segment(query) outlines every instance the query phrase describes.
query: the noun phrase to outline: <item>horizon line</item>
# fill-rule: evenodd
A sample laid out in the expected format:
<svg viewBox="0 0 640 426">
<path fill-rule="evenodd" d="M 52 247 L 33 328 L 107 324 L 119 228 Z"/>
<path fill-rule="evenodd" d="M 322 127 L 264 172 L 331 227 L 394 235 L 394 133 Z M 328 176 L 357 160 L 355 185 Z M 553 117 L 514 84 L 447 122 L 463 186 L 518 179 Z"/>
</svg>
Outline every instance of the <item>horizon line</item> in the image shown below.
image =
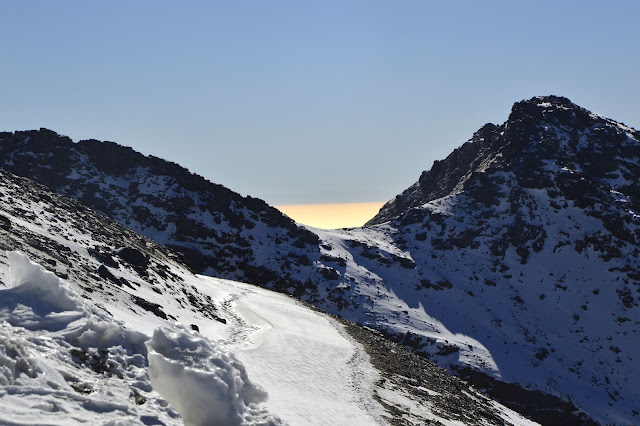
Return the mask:
<svg viewBox="0 0 640 426">
<path fill-rule="evenodd" d="M 337 203 L 326 203 L 275 205 L 273 206 L 294 220 L 298 223 L 322 229 L 333 229 L 361 227 L 369 220 L 375 216 L 386 201 L 375 201 L 373 202 Z"/>
</svg>

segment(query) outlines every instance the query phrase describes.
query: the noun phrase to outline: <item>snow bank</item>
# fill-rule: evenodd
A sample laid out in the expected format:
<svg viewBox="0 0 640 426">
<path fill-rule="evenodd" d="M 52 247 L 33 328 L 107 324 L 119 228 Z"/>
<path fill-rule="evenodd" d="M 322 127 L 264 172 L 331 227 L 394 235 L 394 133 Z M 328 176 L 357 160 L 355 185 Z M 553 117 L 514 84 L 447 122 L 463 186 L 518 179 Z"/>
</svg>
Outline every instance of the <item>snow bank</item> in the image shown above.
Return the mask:
<svg viewBox="0 0 640 426">
<path fill-rule="evenodd" d="M 251 383 L 244 367 L 236 357 L 205 339 L 183 328 L 170 329 L 163 327 L 155 330 L 151 339 L 147 342 L 150 378 L 152 385 L 179 411 L 186 425 L 199 425 L 282 424 L 281 420 L 261 409 L 256 405 L 267 400 L 267 393 L 257 386 Z"/>
<path fill-rule="evenodd" d="M 30 261 L 26 255 L 18 252 L 7 252 L 10 269 L 8 279 L 10 288 L 2 291 L 2 310 L 11 310 L 11 315 L 7 315 L 6 319 L 10 324 L 30 329 L 44 329 L 52 331 L 64 329 L 72 322 L 87 315 L 87 311 L 79 297 L 70 290 L 52 273 L 45 270 L 38 265 Z"/>
<path fill-rule="evenodd" d="M 66 424 L 76 422 L 90 424 L 177 424 L 210 425 L 274 425 L 283 423 L 258 405 L 267 399 L 267 393 L 251 383 L 244 367 L 234 356 L 178 325 L 168 325 L 154 332 L 153 337 L 131 329 L 85 301 L 69 286 L 21 253 L 10 251 L 7 255 L 10 269 L 6 276 L 10 286 L 0 290 L 0 424 Z"/>
<path fill-rule="evenodd" d="M 145 421 L 172 425 L 180 423 L 179 414 L 149 385 L 145 342 L 148 336 L 132 330 L 86 302 L 70 287 L 53 274 L 34 263 L 25 255 L 17 252 L 7 252 L 9 268 L 5 276 L 10 287 L 0 290 L 0 424 L 67 424 L 74 423 L 97 424 L 145 424 Z"/>
<path fill-rule="evenodd" d="M 69 342 L 82 349 L 93 348 L 100 349 L 114 347 L 122 347 L 129 355 L 137 353 L 146 356 L 146 347 L 144 343 L 148 340 L 148 336 L 142 333 L 126 328 L 120 324 L 105 320 L 98 320 L 90 319 L 85 323 L 65 333 L 65 337 Z"/>
</svg>

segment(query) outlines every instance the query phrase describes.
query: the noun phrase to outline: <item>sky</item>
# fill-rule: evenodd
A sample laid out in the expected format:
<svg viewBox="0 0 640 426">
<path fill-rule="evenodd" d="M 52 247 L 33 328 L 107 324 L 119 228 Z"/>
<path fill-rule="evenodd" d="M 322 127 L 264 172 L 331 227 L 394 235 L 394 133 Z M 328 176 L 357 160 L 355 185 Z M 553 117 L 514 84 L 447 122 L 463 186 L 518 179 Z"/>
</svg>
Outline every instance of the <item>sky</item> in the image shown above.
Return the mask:
<svg viewBox="0 0 640 426">
<path fill-rule="evenodd" d="M 297 222 L 323 229 L 351 228 L 363 226 L 367 221 L 375 216 L 383 205 L 383 202 L 361 202 L 357 203 L 330 203 L 312 204 L 280 205 L 274 206 Z"/>
<path fill-rule="evenodd" d="M 469 139 L 485 122 L 504 123 L 514 102 L 540 95 L 559 94 L 592 111 L 640 129 L 640 38 L 637 19 L 640 13 L 639 1 L 402 1 L 352 0 L 300 1 L 108 1 L 17 1 L 0 1 L 0 57 L 0 131 L 48 128 L 76 140 L 93 138 L 114 141 L 140 151 L 176 162 L 212 181 L 245 195 L 257 196 L 274 205 L 381 202 L 390 199 L 417 180 L 421 172 Z"/>
</svg>

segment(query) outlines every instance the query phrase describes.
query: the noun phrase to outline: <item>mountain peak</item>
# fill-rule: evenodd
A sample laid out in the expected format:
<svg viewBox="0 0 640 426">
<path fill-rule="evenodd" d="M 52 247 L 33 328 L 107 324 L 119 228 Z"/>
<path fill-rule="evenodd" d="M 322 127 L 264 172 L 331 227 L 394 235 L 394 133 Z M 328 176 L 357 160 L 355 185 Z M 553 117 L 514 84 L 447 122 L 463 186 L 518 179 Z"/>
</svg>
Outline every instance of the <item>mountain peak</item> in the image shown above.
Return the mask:
<svg viewBox="0 0 640 426">
<path fill-rule="evenodd" d="M 427 292 L 420 301 L 428 313 L 456 324 L 458 332 L 472 336 L 486 345 L 505 381 L 511 381 L 509 369 L 519 376 L 529 364 L 535 367 L 530 380 L 543 388 L 554 382 L 553 392 L 559 389 L 601 422 L 637 424 L 639 394 L 626 378 L 638 375 L 636 358 L 640 356 L 640 346 L 631 334 L 640 321 L 640 132 L 587 110 L 563 97 L 538 97 L 516 103 L 507 121 L 499 126 L 485 125 L 468 141 L 422 174 L 416 183 L 383 206 L 379 214 L 369 223 L 371 232 L 385 232 L 422 267 L 412 280 L 403 274 L 393 291 L 400 293 L 402 283 L 424 283 Z M 515 336 L 530 353 L 519 360 L 515 350 L 506 348 Z M 628 420 L 615 420 L 606 413 L 614 405 Z M 476 314 L 468 317 L 472 325 L 456 319 L 480 307 Z M 598 403 L 592 395 L 609 386 Z M 501 337 L 496 339 L 484 331 L 493 327 Z M 553 419 L 541 419 L 542 424 L 551 424 Z M 580 389 L 572 387 L 580 381 Z"/>
<path fill-rule="evenodd" d="M 418 207 L 428 202 L 463 190 L 477 173 L 483 173 L 489 168 L 515 172 L 520 183 L 526 186 L 539 188 L 550 183 L 544 161 L 550 161 L 562 167 L 571 165 L 586 174 L 585 178 L 602 178 L 616 168 L 620 158 L 632 158 L 640 153 L 640 132 L 615 121 L 597 115 L 571 102 L 568 98 L 552 95 L 535 97 L 515 103 L 506 122 L 499 126 L 488 123 L 478 130 L 469 141 L 453 151 L 447 158 L 441 161 L 435 161 L 431 169 L 423 172 L 416 183 L 383 206 L 381 210 L 367 225 L 379 224 L 397 217 L 412 208 Z M 635 166 L 625 164 L 624 169 Z"/>
<path fill-rule="evenodd" d="M 533 125 L 538 125 L 542 123 L 555 123 L 561 125 L 575 127 L 581 129 L 585 128 L 596 116 L 585 109 L 571 102 L 568 98 L 550 95 L 552 96 L 541 96 L 517 102 L 513 106 L 505 127 L 509 127 L 517 124 L 521 125 L 525 123 Z"/>
<path fill-rule="evenodd" d="M 535 111 L 550 111 L 565 110 L 569 109 L 573 110 L 588 111 L 583 108 L 575 104 L 565 97 L 552 95 L 547 96 L 538 96 L 525 100 L 515 102 L 512 108 L 511 114 L 517 116 L 515 117 L 509 117 L 509 120 L 516 119 L 519 114 Z"/>
<path fill-rule="evenodd" d="M 564 107 L 574 107 L 581 108 L 575 104 L 565 97 L 561 96 L 551 95 L 546 96 L 536 96 L 529 99 L 514 103 L 514 106 L 521 104 L 533 104 L 545 107 L 549 106 Z"/>
</svg>

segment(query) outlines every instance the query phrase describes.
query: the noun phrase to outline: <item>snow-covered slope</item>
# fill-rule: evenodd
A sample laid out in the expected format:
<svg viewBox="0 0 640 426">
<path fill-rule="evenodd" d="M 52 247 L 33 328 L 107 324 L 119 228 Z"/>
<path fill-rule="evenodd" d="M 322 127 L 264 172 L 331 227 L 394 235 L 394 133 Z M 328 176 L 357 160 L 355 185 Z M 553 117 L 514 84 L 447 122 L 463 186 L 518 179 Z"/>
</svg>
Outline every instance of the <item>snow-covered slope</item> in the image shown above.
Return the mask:
<svg viewBox="0 0 640 426">
<path fill-rule="evenodd" d="M 151 156 L 146 156 L 115 143 L 90 140 L 74 143 L 68 138 L 46 129 L 9 133 L 0 133 L 0 151 L 2 168 L 18 175 L 37 181 L 57 193 L 77 199 L 85 205 L 108 216 L 126 227 L 174 249 L 181 256 L 181 260 L 195 271 L 221 277 L 259 283 L 293 291 L 302 287 L 304 282 L 293 278 L 308 254 L 319 252 L 316 236 L 261 200 L 242 196 L 220 185 L 212 183 L 174 163 Z M 307 271 L 305 275 L 313 275 L 312 271 Z M 294 258 L 296 253 L 302 260 Z"/>
<path fill-rule="evenodd" d="M 0 248 L 19 251 L 0 252 L 0 424 L 256 424 L 385 424 L 389 418 L 406 418 L 407 424 L 422 424 L 432 419 L 447 424 L 529 424 L 526 419 L 486 398 L 462 382 L 426 363 L 414 362 L 405 366 L 425 376 L 406 384 L 395 374 L 374 367 L 367 352 L 378 345 L 364 345 L 347 333 L 347 327 L 327 315 L 313 310 L 288 296 L 237 282 L 194 275 L 169 250 L 120 226 L 70 199 L 61 198 L 39 185 L 2 171 L 0 177 Z M 349 324 L 349 329 L 359 330 L 360 340 L 372 333 Z M 451 409 L 458 401 L 463 408 Z"/>
<path fill-rule="evenodd" d="M 243 198 L 160 159 L 146 157 L 112 143 L 89 141 L 76 144 L 47 130 L 0 134 L 4 167 L 37 179 L 63 194 L 76 197 L 127 226 L 174 248 L 196 270 L 220 277 L 243 280 L 293 295 L 325 310 L 383 332 L 388 337 L 473 382 L 504 403 L 545 423 L 582 422 L 589 418 L 606 423 L 638 423 L 640 399 L 635 382 L 640 379 L 638 342 L 640 271 L 638 260 L 640 237 L 640 134 L 627 126 L 593 114 L 563 98 L 551 96 L 517 102 L 505 124 L 483 126 L 472 139 L 420 177 L 419 181 L 385 205 L 378 216 L 362 229 L 323 231 L 296 225 L 257 199 Z"/>
<path fill-rule="evenodd" d="M 177 325 L 167 325 L 156 329 L 151 338 L 119 321 L 80 298 L 76 292 L 52 273 L 29 261 L 27 256 L 18 252 L 8 252 L 9 267 L 9 288 L 0 290 L 0 367 L 1 423 L 36 425 L 41 423 L 162 424 L 248 424 L 280 424 L 281 420 L 257 405 L 267 399 L 267 393 L 251 383 L 242 364 L 223 348 Z"/>
<path fill-rule="evenodd" d="M 353 250 L 353 242 L 333 243 L 332 256 L 353 256 L 362 272 L 350 287 L 378 291 L 380 295 L 371 295 L 374 304 L 384 304 L 383 308 L 371 309 L 372 321 L 382 321 L 398 331 L 396 322 L 404 322 L 409 335 L 400 338 L 417 349 L 433 353 L 433 336 L 413 330 L 415 312 L 423 309 L 451 333 L 476 340 L 490 356 L 495 370 L 484 369 L 490 376 L 564 398 L 600 422 L 633 424 L 639 421 L 640 342 L 638 336 L 640 321 L 640 267 L 638 256 L 640 245 L 640 133 L 622 124 L 591 113 L 562 98 L 544 96 L 515 104 L 508 121 L 500 126 L 486 125 L 467 144 L 423 174 L 418 182 L 385 206 L 367 229 L 344 233 L 365 243 L 368 247 Z M 482 386 L 494 387 L 495 394 L 507 401 L 510 396 L 487 378 L 457 367 L 458 361 L 474 366 L 465 359 L 471 348 L 444 333 L 439 333 L 452 347 L 444 353 L 457 359 L 452 367 Z M 386 266 L 388 257 L 395 255 L 412 259 L 407 269 Z M 447 357 L 431 356 L 440 363 L 449 364 Z M 322 239 L 336 241 L 335 233 Z M 391 302 L 397 305 L 395 317 L 392 311 Z"/>
</svg>

